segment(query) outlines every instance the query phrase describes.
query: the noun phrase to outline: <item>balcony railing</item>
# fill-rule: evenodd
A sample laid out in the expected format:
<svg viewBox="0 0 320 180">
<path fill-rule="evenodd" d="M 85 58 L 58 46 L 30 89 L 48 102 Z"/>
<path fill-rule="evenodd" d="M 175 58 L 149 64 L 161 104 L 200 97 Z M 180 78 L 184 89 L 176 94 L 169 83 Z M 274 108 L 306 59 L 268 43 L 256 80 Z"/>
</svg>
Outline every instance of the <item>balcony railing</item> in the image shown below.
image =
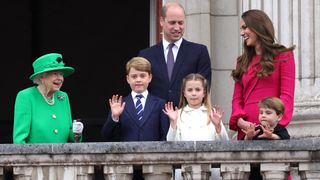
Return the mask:
<svg viewBox="0 0 320 180">
<path fill-rule="evenodd" d="M 86 143 L 50 144 L 32 144 L 24 145 L 0 144 L 0 179 L 5 179 L 9 172 L 14 179 L 22 180 L 29 179 L 65 179 L 69 180 L 76 179 L 95 179 L 96 168 L 100 168 L 102 172 L 102 179 L 122 179 L 120 180 L 132 179 L 134 169 L 138 168 L 142 169 L 143 175 L 146 180 L 155 179 L 163 180 L 172 179 L 173 169 L 179 167 L 185 179 L 209 179 L 212 167 L 220 168 L 220 172 L 223 179 L 248 179 L 251 167 L 260 167 L 260 172 L 265 179 L 286 179 L 289 172 L 301 179 L 320 179 L 320 138 L 310 138 L 306 139 L 287 140 L 267 141 L 239 141 L 217 142 L 200 141 L 176 142 L 132 142 Z"/>
</svg>

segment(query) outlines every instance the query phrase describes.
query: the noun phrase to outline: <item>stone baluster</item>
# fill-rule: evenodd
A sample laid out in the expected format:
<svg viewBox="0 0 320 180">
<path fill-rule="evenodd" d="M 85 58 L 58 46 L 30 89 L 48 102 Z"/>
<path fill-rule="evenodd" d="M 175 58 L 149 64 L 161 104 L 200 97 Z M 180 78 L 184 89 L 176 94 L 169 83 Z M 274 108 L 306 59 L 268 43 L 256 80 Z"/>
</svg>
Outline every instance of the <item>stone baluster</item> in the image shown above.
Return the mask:
<svg viewBox="0 0 320 180">
<path fill-rule="evenodd" d="M 288 163 L 261 163 L 260 166 L 260 170 L 263 177 L 263 179 L 269 180 L 287 180 L 288 175 L 290 170 L 290 164 Z"/>
<path fill-rule="evenodd" d="M 94 166 L 77 166 L 76 169 L 76 178 L 77 176 L 76 180 L 91 180 L 95 178 L 93 178 L 94 176 Z"/>
<path fill-rule="evenodd" d="M 223 179 L 224 180 L 246 180 L 249 178 L 250 172 L 250 165 L 249 163 L 246 163 L 242 164 L 221 164 L 220 171 L 221 171 L 221 175 Z"/>
<path fill-rule="evenodd" d="M 3 180 L 4 178 L 4 170 L 3 169 L 5 168 L 1 167 L 0 168 L 0 180 Z"/>
<path fill-rule="evenodd" d="M 146 180 L 158 180 L 160 179 L 167 180 L 172 178 L 172 174 L 173 170 L 172 165 L 143 165 L 142 167 L 143 171 L 143 175 L 145 179 Z"/>
<path fill-rule="evenodd" d="M 181 169 L 182 175 L 185 180 L 207 180 L 210 178 L 211 172 L 211 164 L 183 164 L 182 166 L 181 164 Z"/>
<path fill-rule="evenodd" d="M 319 180 L 320 178 L 320 163 L 299 163 L 299 172 L 301 179 L 302 180 Z"/>
<path fill-rule="evenodd" d="M 18 167 L 13 167 L 13 171 L 14 179 L 17 180 L 31 180 L 33 169 L 33 167 L 22 167 L 16 166 Z"/>
<path fill-rule="evenodd" d="M 104 174 L 105 180 L 132 180 L 133 174 L 133 169 L 132 165 L 107 165 L 109 166 L 104 166 Z"/>
<path fill-rule="evenodd" d="M 35 167 L 15 167 L 13 168 L 13 172 L 15 179 L 16 180 L 46 179 L 60 179 L 81 180 L 92 180 L 94 175 L 94 166 L 39 166 Z"/>
</svg>

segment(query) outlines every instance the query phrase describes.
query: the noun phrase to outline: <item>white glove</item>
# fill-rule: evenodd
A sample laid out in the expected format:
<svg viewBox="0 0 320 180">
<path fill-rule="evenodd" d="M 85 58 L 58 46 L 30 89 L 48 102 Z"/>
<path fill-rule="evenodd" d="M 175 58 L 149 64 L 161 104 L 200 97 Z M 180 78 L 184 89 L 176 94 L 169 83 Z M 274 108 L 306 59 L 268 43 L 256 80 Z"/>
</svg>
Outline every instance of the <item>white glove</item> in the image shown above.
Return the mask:
<svg viewBox="0 0 320 180">
<path fill-rule="evenodd" d="M 83 123 L 81 122 L 74 121 L 72 125 L 73 125 L 72 128 L 74 134 L 82 134 L 83 129 L 84 127 L 83 128 Z"/>
</svg>

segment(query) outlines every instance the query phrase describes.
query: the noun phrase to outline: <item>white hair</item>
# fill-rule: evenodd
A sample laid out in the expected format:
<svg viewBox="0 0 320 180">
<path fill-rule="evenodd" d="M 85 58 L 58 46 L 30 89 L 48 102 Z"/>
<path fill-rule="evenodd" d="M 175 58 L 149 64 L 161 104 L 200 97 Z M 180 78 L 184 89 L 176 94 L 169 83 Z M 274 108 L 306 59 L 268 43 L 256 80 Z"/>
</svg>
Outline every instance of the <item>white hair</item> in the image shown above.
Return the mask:
<svg viewBox="0 0 320 180">
<path fill-rule="evenodd" d="M 47 72 L 42 72 L 44 73 L 41 73 L 37 75 L 33 78 L 33 83 L 38 85 L 42 84 L 41 77 L 42 75 L 43 77 L 46 73 Z"/>
</svg>

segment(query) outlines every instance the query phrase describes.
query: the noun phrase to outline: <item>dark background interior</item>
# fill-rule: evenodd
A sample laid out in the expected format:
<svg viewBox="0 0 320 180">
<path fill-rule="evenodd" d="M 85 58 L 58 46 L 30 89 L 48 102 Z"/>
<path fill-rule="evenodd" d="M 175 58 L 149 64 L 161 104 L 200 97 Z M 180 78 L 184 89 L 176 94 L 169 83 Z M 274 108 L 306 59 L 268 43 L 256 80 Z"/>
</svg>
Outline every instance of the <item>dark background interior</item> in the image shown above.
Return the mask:
<svg viewBox="0 0 320 180">
<path fill-rule="evenodd" d="M 1 86 L 0 129 L 0 143 L 12 143 L 12 132 L 14 103 L 17 92 L 34 84 L 28 78 L 33 73 L 32 62 L 41 55 L 52 52 L 61 53 L 67 66 L 73 66 L 77 71 L 71 76 L 66 78 L 62 90 L 67 92 L 70 99 L 73 118 L 81 118 L 85 126 L 83 141 L 88 142 L 97 142 L 104 141 L 99 134 L 109 109 L 107 101 L 113 94 L 127 95 L 130 91 L 125 79 L 125 63 L 131 58 L 137 55 L 139 50 L 149 46 L 149 0 L 131 1 L 111 1 L 99 0 L 95 1 L 73 0 L 1 0 L 0 5 L 0 27 L 1 67 L 0 76 L 3 82 Z"/>
</svg>

